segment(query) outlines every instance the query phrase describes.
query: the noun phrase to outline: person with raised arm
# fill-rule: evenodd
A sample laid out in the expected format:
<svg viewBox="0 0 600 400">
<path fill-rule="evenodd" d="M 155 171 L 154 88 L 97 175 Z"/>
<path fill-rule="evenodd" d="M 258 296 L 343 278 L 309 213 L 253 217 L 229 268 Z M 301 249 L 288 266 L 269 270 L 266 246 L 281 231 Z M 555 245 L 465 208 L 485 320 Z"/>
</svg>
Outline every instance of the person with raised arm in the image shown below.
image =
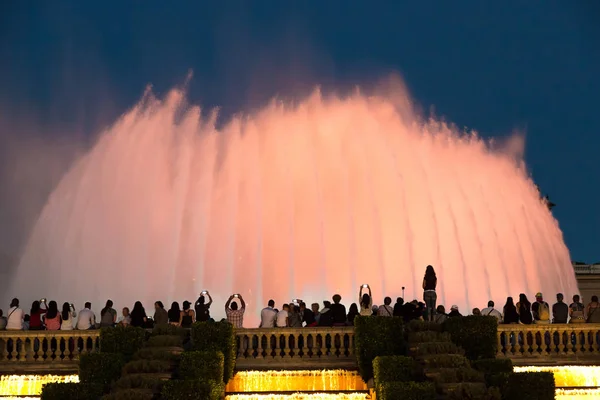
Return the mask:
<svg viewBox="0 0 600 400">
<path fill-rule="evenodd" d="M 372 307 L 373 306 L 372 299 L 372 294 L 370 286 L 367 284 L 363 284 L 360 288 L 359 292 L 360 314 L 362 316 L 370 316 L 373 314 Z M 367 293 L 363 293 L 365 289 L 368 290 L 368 295 Z"/>
<path fill-rule="evenodd" d="M 196 315 L 196 321 L 208 321 L 210 318 L 210 312 L 209 310 L 213 300 L 210 294 L 207 290 L 201 292 L 199 297 L 196 302 L 194 307 Z M 206 303 L 205 297 L 208 297 L 208 303 Z"/>
<path fill-rule="evenodd" d="M 243 324 L 243 318 L 245 310 L 246 305 L 244 300 L 240 294 L 232 294 L 229 298 L 225 305 L 225 309 L 227 320 L 230 323 L 236 328 L 242 328 Z M 235 299 L 240 301 L 240 308 L 236 301 L 232 301 Z"/>
</svg>

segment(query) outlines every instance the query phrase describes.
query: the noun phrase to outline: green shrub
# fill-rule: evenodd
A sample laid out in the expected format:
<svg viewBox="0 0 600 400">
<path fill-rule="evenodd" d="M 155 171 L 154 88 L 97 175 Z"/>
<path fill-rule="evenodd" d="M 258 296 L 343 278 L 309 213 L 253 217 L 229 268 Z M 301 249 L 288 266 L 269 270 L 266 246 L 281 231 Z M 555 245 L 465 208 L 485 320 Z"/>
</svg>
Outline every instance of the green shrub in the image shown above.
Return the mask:
<svg viewBox="0 0 600 400">
<path fill-rule="evenodd" d="M 143 346 L 146 336 L 146 331 L 143 329 L 138 327 L 124 326 L 116 326 L 118 327 L 102 328 L 100 331 L 100 347 L 102 352 L 107 353 L 119 353 L 124 355 L 127 362 L 131 358 L 131 356 Z"/>
<path fill-rule="evenodd" d="M 114 384 L 114 389 L 118 390 L 129 389 L 146 389 L 150 390 L 155 393 L 159 393 L 165 381 L 149 375 L 143 374 L 131 374 L 129 375 L 125 375 Z"/>
<path fill-rule="evenodd" d="M 486 386 L 482 383 L 459 383 L 450 389 L 447 394 L 447 398 L 453 400 L 487 400 L 488 396 L 488 392 Z"/>
<path fill-rule="evenodd" d="M 442 332 L 443 328 L 442 324 L 431 322 L 419 320 L 411 320 L 406 327 L 408 332 L 420 332 L 425 331 Z"/>
<path fill-rule="evenodd" d="M 189 330 L 181 327 L 169 324 L 161 324 L 159 325 L 155 325 L 152 331 L 151 335 L 154 336 L 168 335 L 171 336 L 179 336 L 185 338 L 189 336 Z"/>
<path fill-rule="evenodd" d="M 501 393 L 504 393 L 507 387 L 509 377 L 512 373 L 513 369 L 513 365 L 511 359 L 483 359 L 474 361 L 471 364 L 474 368 L 484 373 L 486 385 L 489 387 L 497 387 Z"/>
<path fill-rule="evenodd" d="M 404 335 L 403 320 L 397 317 L 385 318 L 358 316 L 354 320 L 355 328 L 354 335 L 355 351 L 360 373 L 363 379 L 367 381 L 373 377 L 373 360 L 379 356 L 383 356 L 406 355 L 406 349 Z"/>
<path fill-rule="evenodd" d="M 434 378 L 434 381 L 439 384 L 455 383 L 468 382 L 484 382 L 484 377 L 483 373 L 467 367 L 461 367 L 459 368 L 441 368 Z"/>
<path fill-rule="evenodd" d="M 124 366 L 122 371 L 124 375 L 142 373 L 162 373 L 171 372 L 173 369 L 173 363 L 169 361 L 161 360 L 154 360 L 145 359 L 141 360 L 137 360 L 131 361 Z"/>
<path fill-rule="evenodd" d="M 468 360 L 464 356 L 456 354 L 440 354 L 438 355 L 434 355 L 423 358 L 423 360 L 428 368 L 453 368 L 468 367 L 470 366 Z"/>
<path fill-rule="evenodd" d="M 424 343 L 419 343 L 413 351 L 414 355 L 422 356 L 438 354 L 457 354 L 464 355 L 464 350 L 460 348 L 455 344 L 451 342 L 422 342 Z"/>
<path fill-rule="evenodd" d="M 216 322 L 209 321 L 205 322 L 197 322 L 193 324 L 191 333 L 194 350 L 203 351 L 220 351 L 224 357 L 224 367 L 223 382 L 227 383 L 233 376 L 235 367 L 236 355 L 236 339 L 233 325 L 226 321 Z"/>
<path fill-rule="evenodd" d="M 377 395 L 377 400 L 436 400 L 436 392 L 435 385 L 430 382 L 384 382 L 379 389 L 379 393 Z"/>
<path fill-rule="evenodd" d="M 410 344 L 414 344 L 433 342 L 452 342 L 451 338 L 449 333 L 445 332 L 419 331 L 421 332 L 412 332 L 408 335 Z"/>
<path fill-rule="evenodd" d="M 199 380 L 211 380 L 217 382 L 222 382 L 224 373 L 224 355 L 219 351 L 207 351 L 203 352 L 199 351 L 182 352 L 179 368 L 178 375 L 180 379 Z"/>
<path fill-rule="evenodd" d="M 447 319 L 444 323 L 444 329 L 450 334 L 452 341 L 465 350 L 465 354 L 468 359 L 473 360 L 495 358 L 497 351 L 497 330 L 498 322 L 495 317 L 487 316 L 465 316 L 467 317 L 451 318 Z"/>
<path fill-rule="evenodd" d="M 83 383 L 98 385 L 102 388 L 103 392 L 108 392 L 112 383 L 120 378 L 122 368 L 125 362 L 122 354 L 115 353 L 93 352 L 95 353 L 80 354 L 79 373 L 80 382 Z"/>
<path fill-rule="evenodd" d="M 175 361 L 180 358 L 180 354 L 175 354 L 167 350 L 160 348 L 151 348 L 143 348 L 136 352 L 132 358 L 132 360 L 154 360 Z"/>
<path fill-rule="evenodd" d="M 224 395 L 224 385 L 222 382 L 195 380 L 172 380 L 165 384 L 162 389 L 162 400 L 221 400 Z"/>
<path fill-rule="evenodd" d="M 151 400 L 155 398 L 155 394 L 151 390 L 147 389 L 125 389 L 103 396 L 101 400 Z"/>
<path fill-rule="evenodd" d="M 422 375 L 419 370 L 419 366 L 413 358 L 402 356 L 377 356 L 373 362 L 374 379 L 376 384 L 384 382 L 398 381 L 402 382 L 413 381 L 422 378 Z"/>
<path fill-rule="evenodd" d="M 146 343 L 146 347 L 181 347 L 183 342 L 182 336 L 161 335 L 156 336 L 151 336 L 149 340 Z"/>
<path fill-rule="evenodd" d="M 551 372 L 526 372 L 522 373 L 514 373 L 509 376 L 508 382 L 505 394 L 505 399 L 534 400 L 553 400 L 555 397 L 555 383 L 553 375 Z"/>
<path fill-rule="evenodd" d="M 99 385 L 84 383 L 48 383 L 43 385 L 40 400 L 63 400 L 67 399 L 72 400 L 87 400 L 96 399 L 102 396 L 102 387 Z"/>
</svg>

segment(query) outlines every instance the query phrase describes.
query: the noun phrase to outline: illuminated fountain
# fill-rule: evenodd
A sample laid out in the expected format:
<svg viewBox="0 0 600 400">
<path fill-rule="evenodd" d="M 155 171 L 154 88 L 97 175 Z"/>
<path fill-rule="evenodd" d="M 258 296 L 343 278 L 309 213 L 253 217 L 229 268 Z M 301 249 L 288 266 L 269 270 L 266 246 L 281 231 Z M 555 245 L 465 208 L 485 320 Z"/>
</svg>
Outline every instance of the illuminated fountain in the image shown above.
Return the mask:
<svg viewBox="0 0 600 400">
<path fill-rule="evenodd" d="M 426 264 L 434 265 L 438 275 L 438 304 L 458 304 L 462 310 L 485 306 L 490 298 L 502 305 L 507 296 L 536 292 L 573 294 L 579 292 L 561 232 L 513 147 L 491 146 L 473 135 L 460 134 L 444 123 L 416 119 L 403 91 L 387 97 L 369 97 L 357 94 L 343 98 L 315 95 L 292 107 L 276 101 L 254 114 L 236 117 L 217 128 L 214 115 L 204 119 L 198 107 L 184 107 L 184 93 L 175 90 L 163 101 L 148 95 L 98 138 L 97 143 L 75 164 L 52 193 L 33 230 L 6 297 L 18 294 L 25 305 L 31 302 L 28 295 L 75 302 L 78 307 L 90 300 L 98 310 L 109 297 L 120 307 L 140 300 L 148 307 L 156 301 L 193 300 L 202 289 L 209 288 L 217 306 L 212 315 L 220 319 L 224 303 L 231 293 L 242 293 L 247 303 L 246 326 L 256 326 L 260 309 L 273 297 L 279 305 L 295 297 L 319 302 L 338 292 L 345 303 L 356 302 L 359 284 L 370 282 L 377 304 L 386 295 L 399 295 L 405 286 L 407 299 L 422 298 L 421 283 Z"/>
<path fill-rule="evenodd" d="M 365 400 L 370 398 L 368 394 L 364 393 L 352 393 L 348 394 L 342 393 L 316 393 L 314 394 L 299 393 L 288 395 L 280 394 L 255 394 L 233 395 L 227 395 L 226 400 Z"/>
<path fill-rule="evenodd" d="M 356 371 L 336 370 L 284 370 L 280 371 L 239 371 L 227 385 L 226 392 L 230 393 L 243 392 L 279 392 L 308 391 L 367 391 L 368 387 Z"/>
<path fill-rule="evenodd" d="M 537 367 L 527 366 L 525 367 L 514 367 L 514 372 L 552 372 L 554 376 L 556 388 L 556 400 L 582 400 L 587 399 L 600 398 L 600 366 L 577 366 Z"/>
<path fill-rule="evenodd" d="M 7 396 L 18 396 L 23 399 L 23 396 L 33 396 L 41 394 L 42 386 L 48 383 L 58 383 L 79 382 L 79 375 L 69 375 L 65 376 L 61 375 L 4 375 L 0 377 L 0 395 L 3 399 Z"/>
</svg>

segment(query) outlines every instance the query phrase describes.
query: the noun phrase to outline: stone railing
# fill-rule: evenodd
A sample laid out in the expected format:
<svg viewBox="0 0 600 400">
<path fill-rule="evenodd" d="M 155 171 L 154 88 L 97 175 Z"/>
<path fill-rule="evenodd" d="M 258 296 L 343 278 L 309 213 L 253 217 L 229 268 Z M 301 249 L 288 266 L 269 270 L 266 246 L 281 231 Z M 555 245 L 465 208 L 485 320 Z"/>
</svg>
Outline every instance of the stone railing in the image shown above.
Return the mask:
<svg viewBox="0 0 600 400">
<path fill-rule="evenodd" d="M 236 330 L 238 350 L 236 368 L 242 370 L 253 369 L 286 368 L 290 369 L 301 368 L 356 368 L 356 359 L 354 353 L 354 327 L 320 327 L 318 328 L 275 328 L 241 329 Z"/>
<path fill-rule="evenodd" d="M 600 360 L 600 324 L 579 323 L 579 324 L 543 324 L 523 325 L 518 324 L 498 325 L 498 350 L 497 357 L 504 358 L 511 358 L 515 364 L 526 365 L 537 365 L 543 363 L 553 364 L 570 363 L 587 363 L 591 361 Z"/>
<path fill-rule="evenodd" d="M 0 331 L 0 369 L 4 370 L 19 371 L 35 370 L 40 367 L 44 369 L 69 370 L 77 369 L 79 355 L 93 351 L 99 348 L 99 330 L 93 330 L 83 331 L 77 330 L 69 331 Z"/>
</svg>

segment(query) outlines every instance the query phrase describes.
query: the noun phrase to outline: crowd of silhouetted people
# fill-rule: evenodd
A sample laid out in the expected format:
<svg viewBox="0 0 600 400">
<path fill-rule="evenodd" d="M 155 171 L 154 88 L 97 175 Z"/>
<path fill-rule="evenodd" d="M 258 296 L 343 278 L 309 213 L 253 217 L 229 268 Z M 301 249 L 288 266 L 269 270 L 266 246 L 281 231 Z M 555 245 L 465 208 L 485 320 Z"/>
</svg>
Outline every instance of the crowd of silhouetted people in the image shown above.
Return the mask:
<svg viewBox="0 0 600 400">
<path fill-rule="evenodd" d="M 6 315 L 0 310 L 0 330 L 85 330 L 120 325 L 150 328 L 157 324 L 169 324 L 189 328 L 194 322 L 211 320 L 210 310 L 213 300 L 208 291 L 202 291 L 194 304 L 185 300 L 181 306 L 175 301 L 167 311 L 161 301 L 155 301 L 153 315 L 149 316 L 141 302 L 136 302 L 132 309 L 124 306 L 119 317 L 111 299 L 107 301 L 98 319 L 88 301 L 78 313 L 72 303 L 65 302 L 59 310 L 57 302 L 44 299 L 34 301 L 28 314 L 21 308 L 18 299 L 13 299 Z M 423 291 L 423 302 L 416 300 L 406 302 L 399 296 L 393 306 L 391 297 L 385 297 L 381 305 L 374 305 L 370 286 L 366 284 L 360 286 L 357 301 L 346 308 L 339 294 L 335 294 L 330 301 L 323 301 L 322 305 L 313 302 L 310 307 L 300 298 L 277 308 L 274 300 L 270 300 L 265 308 L 261 311 L 259 327 L 266 328 L 284 327 L 353 326 L 356 316 L 401 317 L 404 321 L 421 320 L 442 323 L 448 318 L 462 316 L 457 305 L 452 305 L 449 311 L 442 305 L 437 305 L 437 278 L 433 266 L 427 266 L 422 285 Z M 534 303 L 530 302 L 525 294 L 520 294 L 516 305 L 512 297 L 508 297 L 503 308 L 496 308 L 494 301 L 490 300 L 485 309 L 474 308 L 470 315 L 495 317 L 503 324 L 600 323 L 600 304 L 597 296 L 592 296 L 590 304 L 584 305 L 578 295 L 574 295 L 570 304 L 565 303 L 563 293 L 556 294 L 556 302 L 551 306 L 545 301 L 542 293 L 536 293 Z M 224 306 L 227 320 L 237 328 L 242 328 L 246 304 L 241 294 L 230 295 Z"/>
</svg>

